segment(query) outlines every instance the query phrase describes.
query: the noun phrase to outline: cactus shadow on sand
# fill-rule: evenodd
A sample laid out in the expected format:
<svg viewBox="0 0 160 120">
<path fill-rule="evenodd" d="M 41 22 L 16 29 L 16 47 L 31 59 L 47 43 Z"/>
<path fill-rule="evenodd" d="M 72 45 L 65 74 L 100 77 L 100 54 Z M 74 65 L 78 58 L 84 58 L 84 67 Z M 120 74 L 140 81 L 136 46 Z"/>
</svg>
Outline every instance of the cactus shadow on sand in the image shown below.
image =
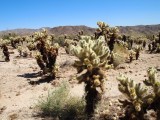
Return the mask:
<svg viewBox="0 0 160 120">
<path fill-rule="evenodd" d="M 36 78 L 41 76 L 42 75 L 38 72 L 36 73 L 26 73 L 21 75 L 17 75 L 18 77 L 31 78 Z"/>
<path fill-rule="evenodd" d="M 53 77 L 51 76 L 43 76 L 43 77 L 38 80 L 39 81 L 35 81 L 29 80 L 28 84 L 29 83 L 31 85 L 38 85 L 42 83 L 48 83 L 52 81 L 53 79 Z"/>
<path fill-rule="evenodd" d="M 48 83 L 53 80 L 53 77 L 49 75 L 42 76 L 39 72 L 37 73 L 26 73 L 21 75 L 17 75 L 18 77 L 22 77 L 27 78 L 29 84 L 32 85 L 37 85 L 43 83 Z M 36 80 L 32 80 L 29 78 L 38 78 L 36 77 L 41 77 L 39 79 L 35 81 Z"/>
<path fill-rule="evenodd" d="M 0 61 L 1 62 L 5 62 L 7 61 L 1 60 Z"/>
</svg>

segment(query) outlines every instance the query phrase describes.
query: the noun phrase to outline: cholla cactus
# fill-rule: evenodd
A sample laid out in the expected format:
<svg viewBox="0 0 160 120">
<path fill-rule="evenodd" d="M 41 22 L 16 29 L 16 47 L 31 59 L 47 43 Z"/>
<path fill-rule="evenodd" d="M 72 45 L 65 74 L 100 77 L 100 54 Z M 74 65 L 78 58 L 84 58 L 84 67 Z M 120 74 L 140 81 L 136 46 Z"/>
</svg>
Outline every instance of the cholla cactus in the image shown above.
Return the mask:
<svg viewBox="0 0 160 120">
<path fill-rule="evenodd" d="M 7 45 L 11 44 L 10 43 L 10 40 L 6 39 L 2 39 L 2 42 L 0 43 Z"/>
<path fill-rule="evenodd" d="M 97 39 L 101 36 L 103 35 L 103 37 L 104 35 L 107 41 L 107 37 L 106 34 L 109 33 L 109 25 L 103 22 L 99 22 L 101 21 L 97 22 L 98 27 L 99 27 L 96 32 L 95 35 L 96 40 Z"/>
<path fill-rule="evenodd" d="M 151 51 L 152 49 L 152 44 L 150 42 L 148 45 L 148 50 Z"/>
<path fill-rule="evenodd" d="M 36 50 L 36 45 L 34 43 L 30 42 L 27 44 L 27 46 L 30 51 L 35 50 Z"/>
<path fill-rule="evenodd" d="M 79 73 L 86 69 L 87 70 L 84 74 L 80 75 L 77 79 L 78 79 L 80 83 L 83 82 L 86 84 L 85 89 L 86 94 L 85 98 L 86 102 L 86 112 L 89 118 L 90 117 L 93 115 L 96 105 L 101 98 L 101 96 L 104 91 L 104 82 L 105 76 L 104 76 L 102 68 L 108 67 L 108 63 L 107 60 L 110 56 L 110 52 L 109 48 L 105 45 L 105 41 L 103 37 L 99 37 L 99 39 L 95 40 L 91 40 L 91 38 L 87 36 L 85 37 L 83 36 L 82 38 L 76 46 L 74 45 L 70 45 L 70 53 L 76 56 L 79 60 L 75 61 L 74 65 L 77 69 L 78 73 Z"/>
<path fill-rule="evenodd" d="M 33 35 L 36 40 L 40 40 L 45 39 L 47 38 L 48 34 L 46 29 L 42 29 L 42 31 L 40 32 L 35 32 L 34 35 Z"/>
<path fill-rule="evenodd" d="M 160 43 L 157 43 L 157 45 L 156 52 L 159 53 L 160 53 Z"/>
<path fill-rule="evenodd" d="M 138 44 L 135 48 L 136 55 L 135 53 L 135 55 L 137 61 L 140 55 L 141 48 Z"/>
<path fill-rule="evenodd" d="M 144 81 L 144 82 L 147 86 L 151 86 L 153 90 L 153 93 L 151 93 L 152 97 L 150 100 L 150 104 L 151 103 L 148 109 L 152 109 L 156 111 L 154 112 L 157 112 L 157 120 L 159 120 L 160 118 L 160 101 L 159 103 L 160 99 L 160 81 L 157 80 L 157 70 L 155 68 L 151 67 L 147 70 L 148 78 L 149 79 Z"/>
<path fill-rule="evenodd" d="M 69 46 L 72 44 L 73 45 L 77 45 L 78 42 L 74 40 L 70 39 L 65 39 L 64 44 L 65 50 L 68 55 L 69 53 L 69 48 L 70 50 Z"/>
<path fill-rule="evenodd" d="M 37 53 L 36 57 L 35 57 L 37 61 L 37 63 L 42 71 L 43 71 L 43 74 L 47 73 L 46 72 L 46 67 L 44 61 L 42 59 L 42 55 L 39 53 Z"/>
<path fill-rule="evenodd" d="M 158 38 L 158 42 L 160 45 L 160 33 L 159 31 Z"/>
<path fill-rule="evenodd" d="M 56 57 L 57 59 L 59 45 L 55 43 L 53 46 L 52 41 L 53 40 L 51 40 L 53 36 L 49 36 L 46 30 L 44 28 L 41 32 L 37 32 L 34 34 L 34 38 L 37 43 L 37 45 L 36 46 L 41 55 L 41 57 L 38 57 L 39 63 L 37 62 L 41 69 L 44 69 L 45 67 L 45 72 L 43 73 L 50 73 L 50 76 L 54 79 L 56 76 L 57 70 L 58 70 L 56 66 L 55 68 L 56 64 Z"/>
<path fill-rule="evenodd" d="M 146 40 L 143 40 L 143 48 L 147 47 L 146 46 Z"/>
<path fill-rule="evenodd" d="M 132 50 L 130 50 L 129 57 L 130 62 L 134 61 L 133 60 L 133 57 L 136 53 Z"/>
<path fill-rule="evenodd" d="M 105 41 L 109 44 L 108 45 L 111 52 L 114 48 L 114 44 L 117 37 L 118 39 L 118 33 L 119 31 L 117 27 L 109 27 L 109 25 L 104 23 L 105 22 L 97 22 L 98 27 L 99 27 L 95 33 L 95 37 L 97 40 L 100 36 L 104 36 L 105 37 Z"/>
<path fill-rule="evenodd" d="M 3 43 L 1 47 L 3 49 L 3 53 L 5 57 L 5 61 L 8 62 L 10 61 L 9 56 L 10 56 L 9 53 L 7 45 L 4 43 Z"/>
<path fill-rule="evenodd" d="M 147 85 L 152 86 L 154 90 L 155 95 L 160 97 L 160 81 L 157 80 L 157 70 L 155 68 L 151 67 L 147 70 L 148 77 L 147 81 L 146 79 L 144 83 Z"/>
<path fill-rule="evenodd" d="M 127 36 L 125 35 L 122 36 L 122 41 L 126 42 L 127 40 Z"/>
<path fill-rule="evenodd" d="M 150 97 L 148 96 L 146 96 L 147 90 L 142 87 L 140 83 L 138 84 L 134 84 L 136 83 L 132 80 L 128 78 L 123 75 L 121 75 L 116 79 L 119 80 L 120 84 L 119 83 L 118 87 L 120 91 L 121 92 L 127 96 L 128 100 L 124 101 L 119 101 L 124 104 L 123 105 L 125 108 L 126 106 L 125 118 L 129 119 L 130 120 L 137 118 L 135 117 L 142 119 L 143 119 L 144 114 L 146 111 L 146 100 L 150 99 Z"/>
<path fill-rule="evenodd" d="M 123 75 L 121 75 L 117 78 L 120 82 L 119 86 L 118 87 L 120 91 L 121 92 L 126 95 L 128 99 L 124 101 L 120 101 L 126 109 L 125 115 L 124 119 L 135 119 L 140 118 L 140 120 L 143 119 L 144 115 L 147 111 L 148 110 L 152 109 L 156 111 L 154 112 L 157 112 L 157 120 L 159 120 L 160 118 L 160 83 L 157 79 L 157 74 L 156 76 L 157 71 L 155 68 L 151 67 L 147 70 L 148 78 L 148 79 L 143 82 L 148 86 L 152 86 L 149 88 L 152 88 L 153 91 L 152 92 L 148 92 L 147 93 L 148 89 L 142 87 L 140 83 L 139 84 L 135 84 L 134 81 L 129 79 Z"/>
<path fill-rule="evenodd" d="M 22 46 L 18 46 L 17 50 L 18 50 L 20 56 L 22 56 Z"/>
<path fill-rule="evenodd" d="M 47 56 L 48 60 L 48 63 L 47 68 L 49 68 L 49 71 L 52 72 L 52 77 L 55 78 L 56 76 L 57 70 L 59 70 L 55 67 L 56 63 L 56 59 L 58 54 L 58 46 L 51 46 L 53 47 L 48 48 Z"/>
<path fill-rule="evenodd" d="M 106 46 L 103 38 L 100 38 L 97 40 L 96 41 L 92 40 L 91 39 L 86 37 L 86 38 L 83 39 L 79 41 L 79 42 L 76 46 L 72 45 L 70 47 L 70 53 L 74 55 L 79 58 L 79 59 L 80 60 L 75 62 L 75 66 L 79 72 L 80 67 L 83 70 L 88 68 L 86 67 L 90 65 L 95 68 L 96 67 L 101 67 L 105 68 L 106 65 L 108 65 L 107 60 L 110 56 L 110 51 L 108 47 Z"/>
<path fill-rule="evenodd" d="M 157 36 L 153 35 L 154 37 L 152 38 L 154 38 L 150 44 L 148 46 L 150 53 L 156 52 L 154 53 L 160 53 L 160 31 L 159 34 Z"/>
<path fill-rule="evenodd" d="M 157 75 L 156 74 L 157 70 L 155 68 L 151 67 L 147 70 L 148 80 L 146 80 L 146 84 L 150 85 L 154 85 L 156 82 Z"/>
<path fill-rule="evenodd" d="M 18 46 L 16 45 L 22 43 L 23 40 L 22 37 L 18 36 L 14 37 L 10 37 L 9 39 L 11 40 L 11 45 L 14 49 L 15 48 Z"/>
</svg>

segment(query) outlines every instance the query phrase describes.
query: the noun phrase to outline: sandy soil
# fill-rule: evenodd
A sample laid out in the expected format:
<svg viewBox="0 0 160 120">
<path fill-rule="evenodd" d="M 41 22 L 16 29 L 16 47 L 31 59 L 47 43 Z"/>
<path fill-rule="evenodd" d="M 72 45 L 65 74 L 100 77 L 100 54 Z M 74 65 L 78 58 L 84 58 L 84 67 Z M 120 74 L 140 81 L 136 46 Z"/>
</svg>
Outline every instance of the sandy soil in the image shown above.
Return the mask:
<svg viewBox="0 0 160 120">
<path fill-rule="evenodd" d="M 60 66 L 58 77 L 54 80 L 46 81 L 39 76 L 38 72 L 40 71 L 35 59 L 33 58 L 17 58 L 18 54 L 17 50 L 10 50 L 15 53 L 10 55 L 11 61 L 9 62 L 3 62 L 3 58 L 0 57 L 0 120 L 42 120 L 42 118 L 37 117 L 33 109 L 39 99 L 47 94 L 50 89 L 54 89 L 58 86 L 60 82 L 66 80 L 70 81 L 72 87 L 71 92 L 72 95 L 82 96 L 84 93 L 84 84 L 76 84 L 76 80 L 74 80 L 76 73 L 76 69 L 71 66 L 76 58 L 72 56 L 66 54 L 63 48 L 60 48 L 59 56 L 58 57 L 57 62 Z M 147 78 L 146 73 L 147 68 L 152 66 L 158 68 L 159 71 L 160 69 L 160 54 L 150 54 L 143 52 L 140 57 L 140 59 L 136 61 L 136 60 L 131 63 L 126 63 L 122 64 L 115 69 L 111 69 L 106 71 L 107 79 L 108 79 L 105 83 L 106 90 L 105 95 L 106 98 L 119 97 L 123 95 L 118 91 L 118 82 L 116 79 L 120 72 L 124 74 L 137 82 L 141 82 Z M 158 77 L 160 80 L 160 71 L 158 72 Z M 1 51 L 0 54 L 1 57 Z"/>
</svg>

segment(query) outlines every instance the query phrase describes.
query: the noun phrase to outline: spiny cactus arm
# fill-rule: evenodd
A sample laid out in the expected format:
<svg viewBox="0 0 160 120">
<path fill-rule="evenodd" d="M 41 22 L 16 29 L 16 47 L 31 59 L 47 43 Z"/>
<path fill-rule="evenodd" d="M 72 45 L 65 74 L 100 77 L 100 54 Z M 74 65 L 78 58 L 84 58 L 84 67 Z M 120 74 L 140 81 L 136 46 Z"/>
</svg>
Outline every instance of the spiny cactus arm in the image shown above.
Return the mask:
<svg viewBox="0 0 160 120">
<path fill-rule="evenodd" d="M 93 49 L 97 55 L 100 55 L 106 52 L 103 52 L 109 49 L 108 48 L 105 43 L 105 41 L 103 37 L 98 37 L 100 38 L 96 40 L 94 44 Z"/>
<path fill-rule="evenodd" d="M 140 83 L 139 84 L 135 84 L 133 80 L 131 80 L 126 77 L 122 75 L 121 76 L 117 78 L 120 82 L 119 86 L 119 90 L 123 93 L 129 94 L 128 95 L 132 101 L 133 100 L 134 100 L 138 98 L 138 99 L 142 99 L 147 91 L 147 90 L 142 87 Z"/>
<path fill-rule="evenodd" d="M 127 88 L 127 84 L 125 80 L 122 80 L 122 78 L 120 79 L 121 78 L 117 78 L 120 82 L 120 84 L 118 84 L 118 88 L 120 92 L 121 92 L 126 96 L 129 98 L 129 90 Z"/>
<path fill-rule="evenodd" d="M 83 59 L 84 57 L 83 51 L 81 47 L 79 46 L 70 45 L 69 48 L 69 52 L 73 55 L 74 55 L 80 59 Z"/>
<path fill-rule="evenodd" d="M 157 73 L 156 75 L 157 71 L 155 68 L 151 67 L 147 70 L 148 79 L 145 79 L 145 81 L 142 81 L 148 86 L 154 86 L 157 81 Z"/>
<path fill-rule="evenodd" d="M 116 35 L 115 37 L 119 37 L 118 36 L 119 29 L 117 27 L 113 27 L 111 28 L 110 29 L 110 33 Z"/>
<path fill-rule="evenodd" d="M 135 52 L 140 52 L 141 50 L 140 44 L 139 46 L 138 44 L 135 48 Z"/>
<path fill-rule="evenodd" d="M 114 65 L 112 64 L 108 65 L 107 63 L 104 68 L 108 70 L 109 69 L 113 69 L 114 67 Z"/>
<path fill-rule="evenodd" d="M 147 89 L 142 87 L 141 84 L 142 83 L 139 83 L 135 85 L 135 87 L 136 93 L 138 98 L 143 99 L 145 97 L 147 90 Z"/>
<path fill-rule="evenodd" d="M 154 86 L 153 85 L 154 92 L 156 96 L 156 97 L 160 97 L 160 82 L 156 82 Z"/>
<path fill-rule="evenodd" d="M 155 94 L 153 93 L 149 93 L 151 94 L 147 95 L 143 98 L 144 102 L 145 103 L 149 105 L 152 104 L 155 99 Z"/>
<path fill-rule="evenodd" d="M 143 95 L 146 95 L 147 90 L 143 88 L 142 88 L 141 84 L 135 84 L 134 81 L 129 79 L 123 75 L 121 75 L 121 76 L 117 78 L 120 82 L 119 86 L 119 90 L 128 97 L 128 98 L 133 105 L 136 111 L 141 111 L 143 108 L 144 102 L 144 98 L 145 96 Z"/>
<path fill-rule="evenodd" d="M 98 63 L 98 67 L 107 68 L 107 64 L 109 68 L 108 61 L 106 60 L 103 61 L 100 61 L 99 65 Z"/>
<path fill-rule="evenodd" d="M 120 74 L 117 78 L 117 79 L 120 83 L 121 84 L 124 86 L 125 84 L 126 86 L 128 82 L 128 78 L 122 74 Z"/>
<path fill-rule="evenodd" d="M 91 36 L 81 35 L 80 38 L 80 40 L 84 40 L 82 39 L 86 40 L 90 40 L 91 38 Z"/>
<path fill-rule="evenodd" d="M 105 60 L 110 57 L 110 52 L 109 48 L 105 48 L 102 50 L 102 54 L 100 55 L 99 56 L 100 59 L 102 60 L 106 59 Z"/>
</svg>

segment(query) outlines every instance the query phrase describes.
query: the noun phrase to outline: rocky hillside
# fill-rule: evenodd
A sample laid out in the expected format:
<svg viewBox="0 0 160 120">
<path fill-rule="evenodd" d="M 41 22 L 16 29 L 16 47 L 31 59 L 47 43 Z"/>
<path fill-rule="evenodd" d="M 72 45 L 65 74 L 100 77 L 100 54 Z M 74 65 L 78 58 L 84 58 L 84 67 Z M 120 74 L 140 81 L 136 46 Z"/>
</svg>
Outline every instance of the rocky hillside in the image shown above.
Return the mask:
<svg viewBox="0 0 160 120">
<path fill-rule="evenodd" d="M 160 24 L 156 24 L 158 25 L 146 25 L 130 26 L 118 26 L 120 30 L 121 35 L 122 34 L 133 35 L 147 35 L 158 34 L 156 33 L 160 32 Z M 94 33 L 96 29 L 94 28 L 89 27 L 85 26 L 61 26 L 52 28 L 46 27 L 46 28 L 49 32 L 50 33 L 54 33 L 52 34 L 59 35 L 64 34 L 73 35 L 78 33 L 78 31 L 83 30 L 84 32 L 84 34 L 88 34 L 89 35 L 94 34 Z M 39 29 L 17 29 L 2 31 L 0 31 L 0 36 L 1 36 L 10 32 L 12 33 L 13 32 L 20 35 L 29 35 L 36 31 L 40 30 L 41 28 Z"/>
<path fill-rule="evenodd" d="M 84 32 L 84 34 L 90 35 L 94 34 L 94 33 L 96 29 L 94 28 L 89 27 L 85 26 L 58 26 L 60 27 L 56 27 L 52 28 L 49 30 L 50 32 L 55 34 L 56 35 L 66 34 L 73 35 L 77 34 L 79 31 L 83 30 Z"/>
<path fill-rule="evenodd" d="M 156 33 L 160 32 L 160 24 L 156 24 L 158 25 L 145 25 L 131 26 L 119 26 L 120 32 L 124 34 L 131 35 L 145 35 L 149 36 L 147 35 L 158 34 Z"/>
</svg>

